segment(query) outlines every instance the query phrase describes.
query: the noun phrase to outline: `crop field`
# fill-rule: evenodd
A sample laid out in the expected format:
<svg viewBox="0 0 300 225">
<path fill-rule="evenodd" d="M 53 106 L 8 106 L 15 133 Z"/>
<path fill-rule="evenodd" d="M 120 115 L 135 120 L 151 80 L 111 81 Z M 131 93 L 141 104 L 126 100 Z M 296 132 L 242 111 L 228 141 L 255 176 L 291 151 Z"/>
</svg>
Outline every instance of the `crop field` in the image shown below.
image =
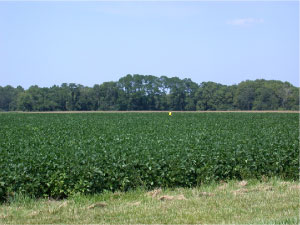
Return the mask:
<svg viewBox="0 0 300 225">
<path fill-rule="evenodd" d="M 63 198 L 78 193 L 91 194 L 100 193 L 106 190 L 113 191 L 125 191 L 141 187 L 148 189 L 153 189 L 159 187 L 191 187 L 214 181 L 237 179 L 263 179 L 267 177 L 278 177 L 285 180 L 297 180 L 299 176 L 299 114 L 285 113 L 174 113 L 170 117 L 166 112 L 162 113 L 112 113 L 48 114 L 0 113 L 0 200 L 5 200 L 16 193 L 22 193 L 35 197 L 44 197 Z"/>
</svg>

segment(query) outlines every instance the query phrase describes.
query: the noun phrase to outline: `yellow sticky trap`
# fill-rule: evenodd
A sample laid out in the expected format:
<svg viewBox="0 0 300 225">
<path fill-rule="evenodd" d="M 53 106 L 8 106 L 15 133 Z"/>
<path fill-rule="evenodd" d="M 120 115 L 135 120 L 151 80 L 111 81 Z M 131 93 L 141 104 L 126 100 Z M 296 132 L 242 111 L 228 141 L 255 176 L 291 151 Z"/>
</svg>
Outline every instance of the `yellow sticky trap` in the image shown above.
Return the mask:
<svg viewBox="0 0 300 225">
<path fill-rule="evenodd" d="M 172 116 L 172 112 L 169 112 L 169 116 Z"/>
</svg>

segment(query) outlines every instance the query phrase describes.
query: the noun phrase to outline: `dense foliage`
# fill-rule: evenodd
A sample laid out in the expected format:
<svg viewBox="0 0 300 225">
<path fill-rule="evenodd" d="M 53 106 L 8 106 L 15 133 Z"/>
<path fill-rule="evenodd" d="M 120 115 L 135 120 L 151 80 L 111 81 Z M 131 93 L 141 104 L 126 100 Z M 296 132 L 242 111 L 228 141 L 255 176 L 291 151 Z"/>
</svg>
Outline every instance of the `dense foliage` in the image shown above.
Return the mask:
<svg viewBox="0 0 300 225">
<path fill-rule="evenodd" d="M 177 77 L 169 78 L 165 76 L 160 77 L 139 75 L 128 75 L 115 82 L 106 82 L 100 85 L 96 85 L 89 87 L 72 83 L 68 84 L 65 83 L 60 86 L 55 85 L 49 88 L 41 88 L 35 85 L 26 90 L 19 86 L 16 89 L 10 86 L 0 87 L 0 110 L 7 111 L 21 110 L 22 111 L 40 111 L 93 110 L 184 110 L 192 111 L 201 110 L 299 110 L 299 88 L 295 87 L 288 82 L 259 80 L 242 82 L 237 85 L 228 86 L 212 82 L 204 82 L 199 85 L 189 79 L 182 80 Z"/>
<path fill-rule="evenodd" d="M 37 197 L 46 196 L 63 197 L 78 193 L 97 193 L 106 190 L 126 190 L 142 186 L 146 188 L 179 186 L 186 187 L 198 185 L 206 182 L 230 179 L 242 179 L 278 176 L 284 179 L 298 179 L 299 157 L 299 114 L 293 113 L 176 113 L 171 116 L 166 113 L 113 113 L 43 114 L 1 113 L 0 119 L 0 198 L 4 200 L 15 192 L 22 192 Z"/>
</svg>

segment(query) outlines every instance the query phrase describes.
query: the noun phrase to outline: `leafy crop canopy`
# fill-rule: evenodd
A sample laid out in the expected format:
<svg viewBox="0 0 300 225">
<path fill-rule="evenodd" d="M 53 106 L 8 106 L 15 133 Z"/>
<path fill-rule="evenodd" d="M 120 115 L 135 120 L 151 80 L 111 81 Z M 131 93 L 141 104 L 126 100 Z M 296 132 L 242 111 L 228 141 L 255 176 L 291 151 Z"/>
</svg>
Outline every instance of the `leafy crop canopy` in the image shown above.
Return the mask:
<svg viewBox="0 0 300 225">
<path fill-rule="evenodd" d="M 286 179 L 298 179 L 299 157 L 299 114 L 269 113 L 177 113 L 170 116 L 166 113 L 100 113 L 88 114 L 0 114 L 0 199 L 4 199 L 14 192 L 23 192 L 38 197 L 44 196 L 63 197 L 76 193 L 96 193 L 105 190 L 126 190 L 142 186 L 148 188 L 158 187 L 193 186 L 214 180 L 258 178 L 263 177 L 279 176 Z"/>
</svg>

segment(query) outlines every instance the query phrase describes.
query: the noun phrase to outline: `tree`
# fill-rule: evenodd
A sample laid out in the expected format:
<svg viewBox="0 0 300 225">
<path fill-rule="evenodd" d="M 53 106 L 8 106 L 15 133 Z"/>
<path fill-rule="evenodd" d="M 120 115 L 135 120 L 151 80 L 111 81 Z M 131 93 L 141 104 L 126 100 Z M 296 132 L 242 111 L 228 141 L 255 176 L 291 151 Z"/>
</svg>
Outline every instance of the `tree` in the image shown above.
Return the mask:
<svg viewBox="0 0 300 225">
<path fill-rule="evenodd" d="M 84 110 L 88 111 L 91 110 L 95 110 L 96 102 L 95 98 L 94 97 L 93 89 L 88 87 L 80 86 L 79 87 L 80 94 L 78 100 L 76 104 L 77 104 L 78 110 Z"/>
<path fill-rule="evenodd" d="M 259 79 L 252 81 L 248 80 L 235 85 L 228 86 L 212 82 L 203 82 L 199 85 L 190 79 L 181 79 L 177 77 L 173 77 L 169 78 L 165 76 L 158 77 L 151 75 L 129 74 L 119 79 L 117 82 L 105 82 L 102 84 L 96 84 L 92 88 L 73 83 L 64 83 L 59 86 L 55 85 L 49 88 L 45 87 L 41 88 L 36 85 L 31 86 L 25 91 L 20 85 L 16 88 L 10 86 L 0 87 L 0 109 L 5 111 L 14 110 L 39 111 L 68 110 L 183 110 L 277 110 L 299 110 L 299 87 L 294 87 L 291 83 L 279 81 Z"/>
<path fill-rule="evenodd" d="M 241 110 L 252 110 L 253 105 L 255 98 L 255 92 L 256 86 L 255 88 L 255 83 L 256 82 L 247 80 L 248 81 L 242 82 L 237 86 L 236 94 L 234 99 L 234 103 L 237 108 Z"/>
<path fill-rule="evenodd" d="M 196 94 L 197 104 L 197 110 L 215 110 L 219 109 L 223 102 L 222 102 L 225 95 L 225 91 L 222 90 L 223 86 L 223 85 L 212 82 L 202 82 Z"/>
<path fill-rule="evenodd" d="M 24 89 L 20 86 L 16 87 L 18 88 L 13 88 L 12 86 L 8 85 L 4 87 L 1 87 L 0 85 L 0 110 L 8 111 L 13 110 L 17 110 L 17 98 L 20 93 L 24 91 Z"/>
<path fill-rule="evenodd" d="M 95 85 L 93 89 L 94 95 L 96 99 L 96 104 L 98 108 L 96 109 L 101 110 L 117 110 L 121 109 L 119 101 L 121 100 L 120 97 L 119 93 L 120 91 L 118 86 L 116 82 L 104 82 L 103 84 L 99 85 Z"/>
<path fill-rule="evenodd" d="M 166 87 L 169 88 L 170 92 L 167 97 L 168 105 L 171 111 L 172 110 L 185 110 L 186 100 L 185 102 L 186 94 L 186 90 L 185 83 L 177 77 L 174 77 L 167 79 Z"/>
<path fill-rule="evenodd" d="M 32 97 L 30 93 L 26 92 L 22 92 L 24 93 L 20 93 L 19 97 L 18 95 L 17 105 L 19 110 L 26 111 L 32 111 L 34 106 L 34 102 Z"/>
</svg>

